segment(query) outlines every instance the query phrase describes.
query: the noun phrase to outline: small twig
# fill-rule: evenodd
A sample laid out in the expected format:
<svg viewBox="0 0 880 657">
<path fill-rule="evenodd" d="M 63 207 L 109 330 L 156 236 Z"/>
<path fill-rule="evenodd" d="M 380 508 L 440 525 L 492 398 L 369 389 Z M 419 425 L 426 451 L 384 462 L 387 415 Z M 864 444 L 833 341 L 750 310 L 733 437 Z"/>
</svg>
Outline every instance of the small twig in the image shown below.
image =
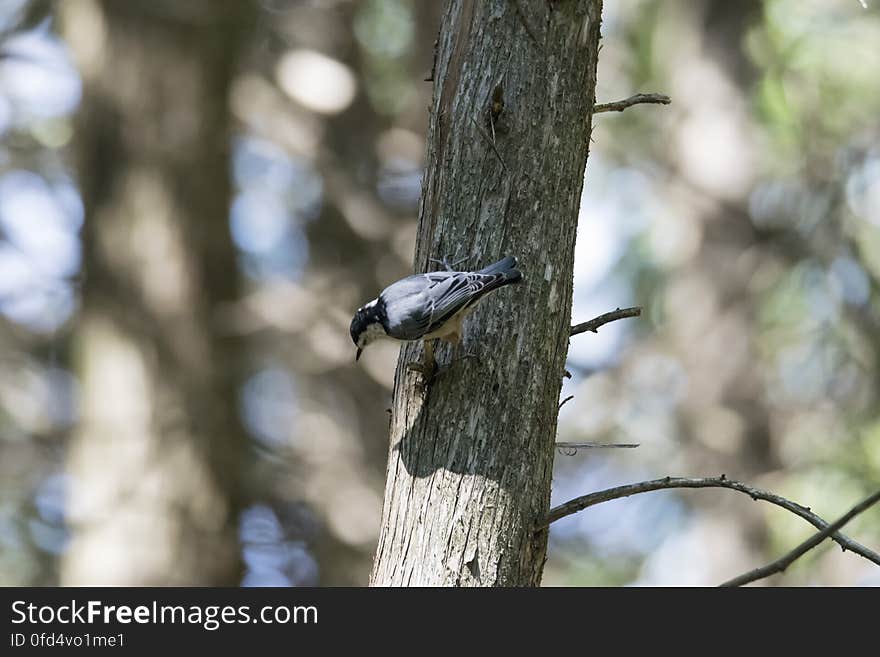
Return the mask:
<svg viewBox="0 0 880 657">
<path fill-rule="evenodd" d="M 597 334 L 599 328 L 604 325 L 617 320 L 627 318 L 637 317 L 641 315 L 641 307 L 632 307 L 624 309 L 618 308 L 612 312 L 606 313 L 586 322 L 571 327 L 570 334 L 572 336 L 589 331 Z"/>
<path fill-rule="evenodd" d="M 771 575 L 785 571 L 788 566 L 836 532 L 855 517 L 880 501 L 880 490 L 879 490 L 855 506 L 836 521 L 815 534 L 788 553 L 769 564 L 755 569 L 722 583 L 720 586 L 725 587 L 741 586 L 767 577 Z"/>
<path fill-rule="evenodd" d="M 477 122 L 472 116 L 471 118 L 472 122 L 480 134 L 487 142 L 491 147 L 499 161 L 505 173 L 508 171 L 506 165 L 493 140 Z"/>
<path fill-rule="evenodd" d="M 782 497 L 727 478 L 723 474 L 719 477 L 691 478 L 669 477 L 611 488 L 579 497 L 551 509 L 544 524 L 537 529 L 542 529 L 551 523 L 587 508 L 604 502 L 637 494 L 659 490 L 683 488 L 723 488 L 747 494 L 754 500 L 763 500 L 780 507 L 804 519 L 818 529 L 823 531 L 828 528 L 829 524 L 806 507 Z M 829 535 L 844 549 L 855 553 L 880 566 L 880 555 L 866 547 L 838 532 Z"/>
<path fill-rule="evenodd" d="M 561 409 L 566 403 L 574 398 L 574 395 L 570 395 L 561 402 L 559 404 L 558 409 Z"/>
<path fill-rule="evenodd" d="M 593 114 L 609 112 L 621 112 L 630 107 L 639 104 L 662 104 L 667 105 L 671 103 L 671 98 L 663 94 L 649 93 L 651 94 L 642 94 L 640 93 L 623 100 L 607 103 L 594 105 Z"/>
<path fill-rule="evenodd" d="M 600 442 L 560 442 L 554 443 L 558 453 L 568 456 L 576 454 L 579 449 L 623 448 L 628 449 L 636 448 L 641 445 L 637 443 L 601 443 Z"/>
</svg>

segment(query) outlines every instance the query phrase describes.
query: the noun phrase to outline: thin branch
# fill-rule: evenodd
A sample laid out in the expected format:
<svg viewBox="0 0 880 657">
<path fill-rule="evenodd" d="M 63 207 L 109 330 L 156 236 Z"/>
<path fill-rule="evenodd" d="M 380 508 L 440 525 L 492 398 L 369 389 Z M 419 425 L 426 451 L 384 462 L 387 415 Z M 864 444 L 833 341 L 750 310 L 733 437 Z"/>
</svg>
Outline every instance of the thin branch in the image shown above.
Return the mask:
<svg viewBox="0 0 880 657">
<path fill-rule="evenodd" d="M 748 495 L 754 500 L 763 500 L 787 510 L 804 519 L 822 532 L 828 528 L 829 524 L 806 507 L 782 497 L 727 478 L 722 474 L 720 477 L 690 478 L 669 477 L 611 488 L 579 497 L 551 509 L 544 524 L 540 529 L 558 520 L 600 503 L 641 493 L 667 489 L 688 488 L 723 488 L 740 492 Z M 880 566 L 880 554 L 839 533 L 831 533 L 830 537 L 839 544 L 844 551 L 849 550 Z"/>
<path fill-rule="evenodd" d="M 641 104 L 662 104 L 667 105 L 671 103 L 671 98 L 663 94 L 649 93 L 651 94 L 636 94 L 624 100 L 602 104 L 595 104 L 593 111 L 594 114 L 614 111 L 621 112 L 634 105 Z"/>
<path fill-rule="evenodd" d="M 557 452 L 562 455 L 571 456 L 577 453 L 578 449 L 622 448 L 627 449 L 637 448 L 641 445 L 637 443 L 610 443 L 588 442 L 557 442 L 555 445 Z"/>
<path fill-rule="evenodd" d="M 493 150 L 505 173 L 509 172 L 508 171 L 507 167 L 493 140 L 477 122 L 472 116 L 471 120 L 480 134 Z"/>
<path fill-rule="evenodd" d="M 762 567 L 754 569 L 750 571 L 723 583 L 719 586 L 726 587 L 741 586 L 783 571 L 795 561 L 809 551 L 814 548 L 845 525 L 855 517 L 880 501 L 880 490 L 879 490 L 855 506 L 836 521 L 815 534 L 792 550 L 775 561 Z"/>
<path fill-rule="evenodd" d="M 559 402 L 558 410 L 562 408 L 565 404 L 574 398 L 574 397 L 575 396 L 571 395 L 567 397 L 560 403 Z"/>
<path fill-rule="evenodd" d="M 604 325 L 617 320 L 628 318 L 637 317 L 641 315 L 641 307 L 632 307 L 624 309 L 618 308 L 611 312 L 606 313 L 586 322 L 571 327 L 570 334 L 572 336 L 589 331 L 597 334 L 599 328 Z"/>
</svg>

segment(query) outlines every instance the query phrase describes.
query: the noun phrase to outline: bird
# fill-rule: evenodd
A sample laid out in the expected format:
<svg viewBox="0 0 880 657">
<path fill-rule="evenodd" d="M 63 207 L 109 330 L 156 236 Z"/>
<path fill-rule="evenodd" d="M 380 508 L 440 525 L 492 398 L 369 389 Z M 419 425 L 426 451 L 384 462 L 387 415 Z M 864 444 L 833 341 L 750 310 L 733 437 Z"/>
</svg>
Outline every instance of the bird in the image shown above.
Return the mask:
<svg viewBox="0 0 880 657">
<path fill-rule="evenodd" d="M 434 340 L 441 339 L 458 347 L 461 341 L 462 321 L 486 295 L 504 286 L 520 282 L 522 278 L 516 257 L 508 256 L 477 271 L 455 271 L 445 258 L 440 262 L 445 268 L 441 270 L 408 276 L 388 286 L 375 298 L 358 309 L 351 322 L 350 329 L 351 338 L 357 348 L 356 362 L 368 345 L 379 339 L 388 338 L 402 342 L 425 340 L 422 363 L 410 363 L 407 367 L 428 376 L 437 369 L 433 353 Z"/>
</svg>

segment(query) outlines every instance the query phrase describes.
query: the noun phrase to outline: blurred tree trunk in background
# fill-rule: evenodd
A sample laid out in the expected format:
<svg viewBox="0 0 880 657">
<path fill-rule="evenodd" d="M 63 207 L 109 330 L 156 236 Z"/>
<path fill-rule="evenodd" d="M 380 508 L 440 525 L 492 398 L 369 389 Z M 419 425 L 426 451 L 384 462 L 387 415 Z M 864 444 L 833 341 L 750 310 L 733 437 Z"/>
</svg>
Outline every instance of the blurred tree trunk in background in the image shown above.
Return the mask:
<svg viewBox="0 0 880 657">
<path fill-rule="evenodd" d="M 419 358 L 419 344 L 402 349 L 396 376 L 389 462 L 382 527 L 371 582 L 376 585 L 539 585 L 546 552 L 546 533 L 533 530 L 548 511 L 559 394 L 569 335 L 575 234 L 591 128 L 601 9 L 599 0 L 553 3 L 452 0 L 447 6 L 440 31 L 416 257 L 416 271 L 429 270 L 429 257 L 472 255 L 467 266 L 483 266 L 505 255 L 517 255 L 526 279 L 519 286 L 501 290 L 466 322 L 465 344 L 481 358 L 458 362 L 425 391 L 419 374 L 405 370 L 405 364 Z M 451 352 L 445 346 L 438 351 L 438 361 L 448 364 Z"/>
<path fill-rule="evenodd" d="M 319 213 L 304 226 L 308 240 L 308 262 L 301 279 L 294 282 L 297 297 L 283 291 L 278 299 L 291 321 L 281 328 L 285 364 L 296 378 L 298 413 L 293 427 L 295 464 L 280 473 L 286 497 L 305 500 L 322 527 L 307 539 L 319 565 L 321 585 L 366 585 L 378 535 L 387 452 L 388 415 L 397 349 L 389 343 L 372 348 L 357 364 L 347 329 L 354 309 L 388 283 L 411 273 L 425 132 L 432 85 L 424 79 L 430 68 L 443 2 L 384 2 L 287 3 L 279 14 L 263 13 L 282 50 L 265 66 L 277 80 L 276 64 L 289 51 L 317 52 L 342 64 L 355 75 L 358 90 L 343 112 L 321 112 L 283 96 L 271 115 L 288 117 L 317 142 L 311 149 L 266 121 L 248 121 L 248 128 L 259 138 L 282 143 L 299 162 L 309 162 L 321 176 L 323 191 Z M 386 43 L 397 42 L 390 52 Z"/>
<path fill-rule="evenodd" d="M 169 585 L 234 585 L 240 581 L 241 569 L 237 535 L 241 472 L 246 440 L 236 412 L 239 343 L 217 328 L 216 310 L 237 297 L 235 253 L 229 233 L 231 120 L 228 108 L 228 91 L 256 3 L 232 1 L 136 2 L 73 0 L 58 4 L 62 32 L 71 45 L 84 80 L 83 103 L 77 128 L 75 154 L 85 209 L 82 317 L 74 343 L 74 359 L 81 381 L 82 420 L 70 449 L 72 545 L 64 560 L 62 580 L 64 584 Z"/>
</svg>

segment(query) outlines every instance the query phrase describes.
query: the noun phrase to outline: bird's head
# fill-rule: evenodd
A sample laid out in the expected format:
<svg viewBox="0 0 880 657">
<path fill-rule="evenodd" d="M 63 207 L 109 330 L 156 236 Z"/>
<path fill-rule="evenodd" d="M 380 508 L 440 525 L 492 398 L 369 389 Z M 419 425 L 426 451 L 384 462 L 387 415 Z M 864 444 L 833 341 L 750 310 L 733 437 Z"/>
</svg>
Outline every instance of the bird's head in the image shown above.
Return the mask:
<svg viewBox="0 0 880 657">
<path fill-rule="evenodd" d="M 382 306 L 380 299 L 375 299 L 357 310 L 350 325 L 350 332 L 352 340 L 357 347 L 356 360 L 358 360 L 364 348 L 377 339 L 387 336 L 381 320 Z"/>
</svg>

